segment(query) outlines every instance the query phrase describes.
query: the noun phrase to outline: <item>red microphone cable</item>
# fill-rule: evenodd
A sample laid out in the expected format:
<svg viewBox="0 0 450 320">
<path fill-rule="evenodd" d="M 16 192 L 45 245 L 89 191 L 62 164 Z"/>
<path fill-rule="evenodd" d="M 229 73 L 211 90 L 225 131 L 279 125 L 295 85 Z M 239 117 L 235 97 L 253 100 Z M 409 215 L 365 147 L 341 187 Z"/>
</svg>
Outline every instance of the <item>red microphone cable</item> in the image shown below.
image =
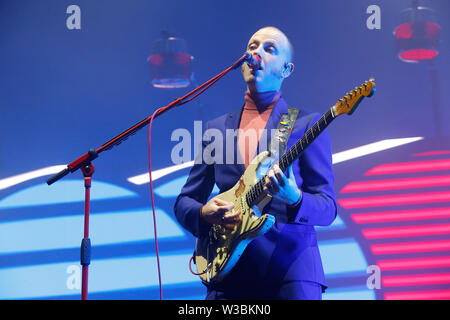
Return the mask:
<svg viewBox="0 0 450 320">
<path fill-rule="evenodd" d="M 155 206 L 153 190 L 152 176 L 151 159 L 151 133 L 152 123 L 155 115 L 163 108 L 158 108 L 153 114 L 150 119 L 149 126 L 149 141 L 148 139 L 149 147 L 149 151 L 148 155 L 149 161 L 148 160 L 149 170 L 149 176 L 150 186 L 151 200 L 153 217 L 154 227 L 154 231 L 155 247 L 157 262 L 159 289 L 160 300 L 163 300 L 162 291 L 161 271 L 160 264 L 159 253 L 157 233 L 157 227 L 155 210 Z"/>
<path fill-rule="evenodd" d="M 205 91 L 215 83 L 227 73 L 242 63 L 247 56 L 246 54 L 233 64 L 233 65 L 209 80 L 193 90 L 181 98 L 175 100 L 167 106 L 159 108 L 155 111 L 149 119 L 149 136 L 148 141 L 149 145 L 148 158 L 149 175 L 150 189 L 154 227 L 155 249 L 156 253 L 158 274 L 159 288 L 160 300 L 164 299 L 163 298 L 162 291 L 161 268 L 160 266 L 159 251 L 157 233 L 157 228 L 154 197 L 153 188 L 152 178 L 151 157 L 151 131 L 153 119 L 159 114 L 171 108 L 176 106 L 180 106 L 191 101 L 201 94 Z M 192 257 L 189 262 L 189 267 L 191 272 L 193 271 L 191 265 Z M 134 128 L 130 128 L 129 131 L 130 131 Z M 188 99 L 191 95 L 192 97 Z M 198 275 L 203 274 L 199 273 Z"/>
</svg>

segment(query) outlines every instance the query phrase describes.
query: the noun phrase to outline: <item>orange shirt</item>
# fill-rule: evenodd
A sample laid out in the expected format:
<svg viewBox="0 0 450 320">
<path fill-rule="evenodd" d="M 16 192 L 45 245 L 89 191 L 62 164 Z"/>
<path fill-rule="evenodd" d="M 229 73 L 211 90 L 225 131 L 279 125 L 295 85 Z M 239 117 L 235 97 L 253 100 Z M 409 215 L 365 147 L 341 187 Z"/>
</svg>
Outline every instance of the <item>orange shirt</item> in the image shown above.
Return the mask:
<svg viewBox="0 0 450 320">
<path fill-rule="evenodd" d="M 281 91 L 272 91 L 254 94 L 247 91 L 245 97 L 246 102 L 243 108 L 239 127 L 238 140 L 238 146 L 241 157 L 244 163 L 245 168 L 247 168 L 252 159 L 256 156 L 256 151 L 258 144 L 258 142 L 265 127 L 275 104 L 281 96 Z"/>
</svg>

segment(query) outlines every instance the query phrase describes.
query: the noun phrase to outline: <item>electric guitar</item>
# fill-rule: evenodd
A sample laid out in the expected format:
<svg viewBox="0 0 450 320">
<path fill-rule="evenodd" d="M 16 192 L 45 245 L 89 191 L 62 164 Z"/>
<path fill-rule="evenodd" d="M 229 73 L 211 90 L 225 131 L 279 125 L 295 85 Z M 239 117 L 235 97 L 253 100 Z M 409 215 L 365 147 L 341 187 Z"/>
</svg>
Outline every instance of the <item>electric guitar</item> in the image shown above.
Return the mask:
<svg viewBox="0 0 450 320">
<path fill-rule="evenodd" d="M 265 183 L 265 176 L 258 179 L 258 171 L 270 156 L 269 152 L 265 151 L 257 155 L 249 165 L 242 176 L 233 188 L 214 197 L 227 201 L 234 202 L 234 210 L 240 210 L 242 219 L 232 230 L 226 229 L 218 224 L 212 225 L 207 236 L 198 237 L 194 256 L 198 274 L 202 281 L 209 283 L 220 282 L 232 269 L 251 240 L 267 232 L 275 222 L 275 218 L 268 214 L 261 215 L 261 213 L 272 197 L 263 190 Z M 375 91 L 375 84 L 374 79 L 370 79 L 344 96 L 319 119 L 277 162 L 280 168 L 284 173 L 294 161 L 336 117 L 344 113 L 350 115 L 354 112 L 361 101 L 365 97 L 371 97 Z"/>
</svg>

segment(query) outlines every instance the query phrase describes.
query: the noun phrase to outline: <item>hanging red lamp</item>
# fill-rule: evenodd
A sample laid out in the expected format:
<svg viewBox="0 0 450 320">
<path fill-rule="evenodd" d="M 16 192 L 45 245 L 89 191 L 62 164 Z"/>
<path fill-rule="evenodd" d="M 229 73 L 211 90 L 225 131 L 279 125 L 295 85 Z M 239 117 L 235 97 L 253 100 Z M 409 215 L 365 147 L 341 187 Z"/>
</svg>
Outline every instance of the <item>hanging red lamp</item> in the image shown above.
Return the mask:
<svg viewBox="0 0 450 320">
<path fill-rule="evenodd" d="M 400 19 L 401 23 L 395 28 L 394 33 L 397 49 L 399 59 L 405 62 L 410 62 L 417 63 L 423 61 L 434 59 L 439 53 L 440 32 L 441 28 L 436 22 L 434 10 L 424 7 L 418 5 L 418 1 L 412 1 L 412 7 L 404 10 L 401 13 Z"/>
</svg>

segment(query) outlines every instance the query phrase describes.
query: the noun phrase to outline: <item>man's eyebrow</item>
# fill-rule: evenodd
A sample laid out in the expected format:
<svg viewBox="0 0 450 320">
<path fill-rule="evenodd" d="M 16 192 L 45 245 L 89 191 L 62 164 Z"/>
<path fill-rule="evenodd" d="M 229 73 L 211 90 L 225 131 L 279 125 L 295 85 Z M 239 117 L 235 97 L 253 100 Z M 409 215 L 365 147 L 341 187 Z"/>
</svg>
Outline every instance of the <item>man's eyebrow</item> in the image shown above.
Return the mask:
<svg viewBox="0 0 450 320">
<path fill-rule="evenodd" d="M 264 45 L 265 47 L 270 46 L 274 47 L 277 50 L 279 50 L 280 46 L 279 45 L 276 41 L 269 40 L 265 42 L 264 41 Z"/>
<path fill-rule="evenodd" d="M 280 46 L 278 42 L 274 39 L 268 39 L 264 40 L 252 39 L 248 44 L 247 48 L 248 47 L 253 44 L 258 44 L 258 45 L 262 43 L 264 46 L 269 45 L 271 45 L 277 48 L 277 50 Z"/>
<path fill-rule="evenodd" d="M 277 41 L 273 39 L 266 39 L 268 40 L 264 41 L 264 44 L 271 44 L 277 46 L 279 45 Z"/>
</svg>

